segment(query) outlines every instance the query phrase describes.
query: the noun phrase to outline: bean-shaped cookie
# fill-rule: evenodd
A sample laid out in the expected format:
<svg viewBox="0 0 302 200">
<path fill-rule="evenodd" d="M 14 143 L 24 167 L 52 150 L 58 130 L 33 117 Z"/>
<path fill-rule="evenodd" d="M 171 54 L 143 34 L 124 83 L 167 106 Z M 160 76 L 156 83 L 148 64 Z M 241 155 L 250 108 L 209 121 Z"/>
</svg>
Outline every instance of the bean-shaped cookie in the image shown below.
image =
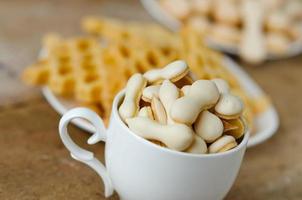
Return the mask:
<svg viewBox="0 0 302 200">
<path fill-rule="evenodd" d="M 171 81 L 174 82 L 181 79 L 183 77 L 188 74 L 189 70 L 189 69 L 185 61 L 179 60 L 177 61 L 175 61 L 167 65 L 163 68 L 159 69 L 155 69 L 148 71 L 144 74 L 144 77 L 147 79 L 148 83 L 160 83 L 164 80 L 166 79 Z"/>
<path fill-rule="evenodd" d="M 216 104 L 218 100 L 220 95 L 217 87 L 216 84 L 209 80 L 196 80 L 191 86 L 188 96 L 190 96 L 198 99 L 204 101 L 208 108 L 209 108 Z"/>
<path fill-rule="evenodd" d="M 126 121 L 128 125 L 130 130 L 131 130 L 138 135 L 146 139 L 157 140 L 165 144 L 168 148 L 180 151 L 182 151 L 186 149 L 190 146 L 193 141 L 194 134 L 193 130 L 189 127 L 183 124 L 178 124 L 166 125 L 160 124 L 160 123 L 145 117 L 135 117 L 133 118 L 127 118 Z"/>
<path fill-rule="evenodd" d="M 168 124 L 172 124 L 174 123 L 170 116 L 170 114 L 169 112 L 172 105 L 179 96 L 179 90 L 173 83 L 168 80 L 165 80 L 162 84 L 159 90 L 159 97 L 165 109 L 167 116 L 167 122 Z"/>
<path fill-rule="evenodd" d="M 138 116 L 141 117 L 148 117 L 148 118 L 153 120 L 154 119 L 152 110 L 150 106 L 146 106 L 142 107 L 139 111 Z"/>
<path fill-rule="evenodd" d="M 119 114 L 124 121 L 127 117 L 128 118 L 134 117 L 137 113 L 139 109 L 139 102 L 142 91 L 145 88 L 146 84 L 146 80 L 141 74 L 137 73 L 133 75 L 132 75 L 128 81 L 126 87 L 125 96 L 123 101 L 119 108 Z"/>
<path fill-rule="evenodd" d="M 215 153 L 224 152 L 229 150 L 237 146 L 237 143 L 234 137 L 228 135 L 224 135 L 209 146 L 209 153 Z"/>
<path fill-rule="evenodd" d="M 160 100 L 156 97 L 153 97 L 151 103 L 152 112 L 155 120 L 162 124 L 166 124 L 167 122 L 167 117 L 165 109 L 163 105 Z"/>
<path fill-rule="evenodd" d="M 197 134 L 208 143 L 210 143 L 214 141 L 218 138 L 223 134 L 224 127 L 222 122 L 217 116 L 213 114 L 208 111 L 202 111 L 194 124 L 194 128 L 196 133 Z"/>
<path fill-rule="evenodd" d="M 186 148 L 186 152 L 190 153 L 199 154 L 203 154 L 207 153 L 207 145 L 205 141 L 200 137 L 196 135 L 194 135 L 194 140 L 190 147 L 187 150 Z"/>
<path fill-rule="evenodd" d="M 188 85 L 186 85 L 182 87 L 181 90 L 182 96 L 185 96 L 189 94 L 190 88 L 192 86 Z"/>
<path fill-rule="evenodd" d="M 213 81 L 216 85 L 220 94 L 227 93 L 231 92 L 230 91 L 230 87 L 228 83 L 223 79 L 218 78 L 210 80 Z"/>
<path fill-rule="evenodd" d="M 153 97 L 158 97 L 158 96 L 160 85 L 152 85 L 150 86 L 149 86 L 145 88 L 144 89 L 142 93 L 142 98 L 145 102 L 149 102 L 150 103 Z"/>
<path fill-rule="evenodd" d="M 193 124 L 196 120 L 200 112 L 211 107 L 218 101 L 219 97 L 219 92 L 214 82 L 207 80 L 198 80 L 193 83 L 191 87 L 188 95 L 182 97 L 177 99 L 173 104 L 170 111 L 171 118 L 175 121 L 179 123 L 183 123 L 189 125 Z"/>
<path fill-rule="evenodd" d="M 244 106 L 242 100 L 238 97 L 234 95 L 230 94 L 222 94 L 218 102 L 215 107 L 215 114 L 224 119 L 234 119 L 239 117 L 242 113 Z"/>
<path fill-rule="evenodd" d="M 243 24 L 243 28 L 242 35 L 239 47 L 239 52 L 241 57 L 248 61 L 252 63 L 261 63 L 267 56 L 267 51 L 265 43 L 265 34 L 263 30 L 263 20 L 265 16 L 265 10 L 262 5 L 262 1 L 246 0 L 242 2 L 241 9 Z"/>
</svg>

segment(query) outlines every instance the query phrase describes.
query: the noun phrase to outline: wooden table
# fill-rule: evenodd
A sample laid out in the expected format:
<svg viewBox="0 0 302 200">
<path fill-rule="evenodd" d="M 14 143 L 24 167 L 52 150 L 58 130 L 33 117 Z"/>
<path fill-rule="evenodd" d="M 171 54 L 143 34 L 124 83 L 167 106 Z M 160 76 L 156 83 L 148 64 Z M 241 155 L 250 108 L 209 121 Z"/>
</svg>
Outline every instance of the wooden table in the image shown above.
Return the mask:
<svg viewBox="0 0 302 200">
<path fill-rule="evenodd" d="M 39 90 L 27 87 L 19 81 L 19 75 L 23 68 L 34 60 L 40 47 L 40 39 L 47 32 L 59 32 L 66 36 L 80 34 L 79 21 L 83 15 L 102 15 L 118 17 L 126 19 L 152 20 L 137 1 L 119 1 L 75 0 L 71 1 L 11 0 L 0 2 L 0 199 L 104 199 L 102 183 L 95 173 L 83 165 L 72 160 L 59 139 L 57 129 L 60 117 L 43 99 Z M 225 199 L 302 199 L 302 109 L 302 56 L 286 60 L 266 63 L 259 67 L 248 66 L 242 63 L 244 67 L 272 98 L 280 115 L 281 125 L 277 134 L 268 141 L 248 150 L 235 184 Z M 104 144 L 99 144 L 89 147 L 85 143 L 89 135 L 75 127 L 71 127 L 75 139 L 79 144 L 96 152 L 98 157 L 103 160 L 103 154 Z M 110 199 L 119 199 L 116 194 Z"/>
</svg>

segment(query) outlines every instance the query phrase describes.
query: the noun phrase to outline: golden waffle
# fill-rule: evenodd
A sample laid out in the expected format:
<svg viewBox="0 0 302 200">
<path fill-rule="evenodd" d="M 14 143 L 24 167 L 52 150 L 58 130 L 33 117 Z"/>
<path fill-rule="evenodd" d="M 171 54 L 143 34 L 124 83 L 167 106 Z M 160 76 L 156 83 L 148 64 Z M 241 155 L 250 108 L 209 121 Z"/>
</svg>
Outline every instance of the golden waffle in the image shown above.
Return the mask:
<svg viewBox="0 0 302 200">
<path fill-rule="evenodd" d="M 66 96 L 75 97 L 77 101 L 89 103 L 100 101 L 100 96 L 102 88 L 103 74 L 100 73 L 101 63 L 100 57 L 102 49 L 98 44 L 98 41 L 92 38 L 87 37 L 83 38 L 74 38 L 65 40 L 57 36 L 52 35 L 45 38 L 44 44 L 44 49 L 47 55 L 36 63 L 29 67 L 25 70 L 23 76 L 26 81 L 33 84 L 46 84 L 55 93 L 62 96 Z"/>
<path fill-rule="evenodd" d="M 110 114 L 112 101 L 117 92 L 125 86 L 126 82 L 131 75 L 137 72 L 142 73 L 156 67 L 161 67 L 175 60 L 180 59 L 186 60 L 192 71 L 196 74 L 198 79 L 204 79 L 221 78 L 227 80 L 231 87 L 232 91 L 238 95 L 244 100 L 246 107 L 244 115 L 251 126 L 254 117 L 256 108 L 254 103 L 240 86 L 235 76 L 226 69 L 222 64 L 221 60 L 222 56 L 218 53 L 207 48 L 204 43 L 200 34 L 186 27 L 178 34 L 169 32 L 156 25 L 143 24 L 137 23 L 123 23 L 115 20 L 107 19 L 99 19 L 90 17 L 83 20 L 83 29 L 91 35 L 86 37 L 65 39 L 55 35 L 47 36 L 44 41 L 44 47 L 47 52 L 47 56 L 41 59 L 25 70 L 23 75 L 26 82 L 34 84 L 44 84 L 49 86 L 51 90 L 57 94 L 64 96 L 70 96 L 78 101 L 83 105 L 96 110 L 107 122 Z"/>
</svg>

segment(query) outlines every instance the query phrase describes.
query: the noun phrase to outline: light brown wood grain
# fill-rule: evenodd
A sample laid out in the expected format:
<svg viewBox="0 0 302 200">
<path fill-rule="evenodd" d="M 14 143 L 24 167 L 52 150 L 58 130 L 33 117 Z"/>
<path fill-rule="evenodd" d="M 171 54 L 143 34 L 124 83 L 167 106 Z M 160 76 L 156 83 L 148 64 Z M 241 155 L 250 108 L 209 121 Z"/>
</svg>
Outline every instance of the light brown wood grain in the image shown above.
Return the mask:
<svg viewBox="0 0 302 200">
<path fill-rule="evenodd" d="M 125 1 L 119 0 L 102 1 L 92 0 L 55 1 L 29 0 L 0 1 L 0 199 L 105 199 L 103 195 L 103 185 L 99 177 L 87 167 L 71 159 L 67 151 L 59 139 L 57 128 L 60 117 L 45 101 L 38 90 L 23 85 L 18 78 L 23 68 L 35 59 L 40 46 L 41 37 L 47 32 L 56 31 L 68 35 L 81 34 L 79 27 L 79 21 L 82 16 L 96 14 L 130 19 L 151 20 L 138 1 L 130 0 Z M 302 56 L 276 62 L 265 63 L 258 67 L 254 67 L 241 63 L 250 74 L 264 89 L 270 96 L 280 115 L 281 126 L 277 134 L 266 142 L 251 149 L 248 149 L 238 177 L 233 187 L 226 198 L 234 200 L 271 199 L 302 199 L 302 164 L 301 155 L 302 137 L 301 133 L 302 127 L 302 92 Z M 87 147 L 88 134 L 71 125 L 72 137 L 81 145 L 95 152 L 99 158 L 103 160 L 104 143 Z M 119 199 L 116 194 L 111 199 Z"/>
</svg>

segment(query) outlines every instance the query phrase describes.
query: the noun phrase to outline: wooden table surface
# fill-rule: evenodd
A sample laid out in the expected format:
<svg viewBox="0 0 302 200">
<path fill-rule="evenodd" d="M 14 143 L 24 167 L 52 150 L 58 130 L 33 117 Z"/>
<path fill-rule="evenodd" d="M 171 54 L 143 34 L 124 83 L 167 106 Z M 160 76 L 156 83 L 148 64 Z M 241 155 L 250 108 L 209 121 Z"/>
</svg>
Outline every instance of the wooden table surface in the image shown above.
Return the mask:
<svg viewBox="0 0 302 200">
<path fill-rule="evenodd" d="M 41 37 L 48 32 L 59 32 L 66 36 L 80 34 L 79 21 L 85 15 L 99 15 L 112 16 L 127 19 L 137 19 L 151 21 L 151 17 L 146 13 L 138 1 L 130 0 L 125 1 L 119 0 L 104 1 L 92 0 L 54 1 L 30 0 L 2 0 L 0 4 L 0 199 L 104 199 L 102 183 L 95 173 L 83 165 L 71 159 L 67 151 L 59 139 L 57 128 L 60 117 L 44 100 L 39 90 L 23 85 L 19 79 L 19 75 L 23 68 L 34 60 L 39 50 Z M 280 115 L 281 125 L 276 135 L 266 142 L 248 150 L 245 157 L 238 177 L 226 199 L 302 199 L 302 92 L 302 55 L 286 60 L 266 63 L 261 66 L 255 67 L 241 63 L 250 74 L 263 88 L 271 97 Z M 72 126 L 73 138 L 81 145 L 93 150 L 100 159 L 104 160 L 103 153 L 104 147 L 102 143 L 89 147 L 85 144 L 88 134 Z M 116 193 L 111 199 L 118 199 Z"/>
</svg>

